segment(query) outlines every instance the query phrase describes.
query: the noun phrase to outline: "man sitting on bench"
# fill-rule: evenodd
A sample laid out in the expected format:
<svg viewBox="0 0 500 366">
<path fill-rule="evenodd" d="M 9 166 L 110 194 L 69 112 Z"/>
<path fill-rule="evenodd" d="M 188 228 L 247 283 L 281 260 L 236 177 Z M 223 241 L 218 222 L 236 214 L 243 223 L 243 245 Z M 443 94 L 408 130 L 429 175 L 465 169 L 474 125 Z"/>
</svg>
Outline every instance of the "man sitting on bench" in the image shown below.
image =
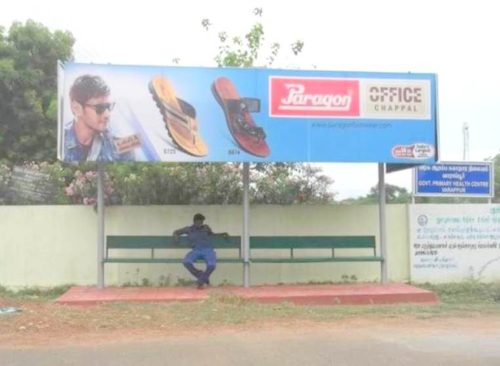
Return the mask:
<svg viewBox="0 0 500 366">
<path fill-rule="evenodd" d="M 197 279 L 198 289 L 202 289 L 207 285 L 209 285 L 209 278 L 216 267 L 216 255 L 211 238 L 214 235 L 221 235 L 228 238 L 228 233 L 214 233 L 208 225 L 203 224 L 205 218 L 202 214 L 198 213 L 193 216 L 193 225 L 178 229 L 173 232 L 176 242 L 177 242 L 180 235 L 186 235 L 192 246 L 192 250 L 188 252 L 183 261 L 183 264 L 190 273 Z M 193 263 L 197 260 L 204 260 L 206 264 L 206 270 L 204 271 L 198 270 Z"/>
</svg>

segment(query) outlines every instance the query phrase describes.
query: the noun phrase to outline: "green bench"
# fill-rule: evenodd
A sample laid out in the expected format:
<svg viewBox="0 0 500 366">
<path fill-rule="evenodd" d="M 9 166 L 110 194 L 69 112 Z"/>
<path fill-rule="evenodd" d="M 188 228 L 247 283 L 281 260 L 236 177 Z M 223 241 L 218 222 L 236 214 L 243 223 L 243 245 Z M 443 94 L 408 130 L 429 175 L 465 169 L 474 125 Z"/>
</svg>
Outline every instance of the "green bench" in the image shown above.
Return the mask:
<svg viewBox="0 0 500 366">
<path fill-rule="evenodd" d="M 250 263 L 305 263 L 328 262 L 382 262 L 383 258 L 376 253 L 376 243 L 375 236 L 250 236 Z M 163 253 L 176 249 L 182 249 L 189 250 L 191 246 L 186 237 L 182 236 L 177 244 L 174 244 L 174 236 L 147 236 L 109 235 L 106 240 L 106 251 L 103 262 L 108 263 L 182 263 L 185 251 L 174 257 L 157 256 L 158 250 L 167 250 Z M 218 263 L 243 263 L 241 248 L 241 236 L 231 236 L 227 238 L 216 235 L 213 239 L 214 248 L 218 251 Z M 115 250 L 141 250 L 141 256 L 116 256 Z M 308 249 L 328 249 L 328 255 L 304 255 L 300 251 Z M 280 254 L 284 250 L 289 254 L 286 258 L 281 255 L 269 255 L 269 250 L 275 250 L 275 254 Z M 230 257 L 222 251 L 227 249 L 232 250 Z M 352 255 L 352 249 L 356 250 L 357 255 Z M 349 250 L 350 254 L 346 256 L 345 251 Z M 362 251 L 358 255 L 358 250 Z"/>
<path fill-rule="evenodd" d="M 144 236 L 122 235 L 110 235 L 106 237 L 106 250 L 103 261 L 105 263 L 181 263 L 187 250 L 192 247 L 185 236 L 180 236 L 178 243 L 174 243 L 174 236 Z M 225 256 L 218 252 L 218 263 L 243 263 L 243 259 L 241 255 L 241 236 L 231 236 L 227 238 L 220 236 L 213 236 L 213 242 L 215 249 L 231 249 L 238 255 Z M 179 256 L 173 257 L 158 256 L 158 250 L 167 250 L 163 252 L 170 252 L 176 249 L 185 249 Z M 116 250 L 131 250 L 138 251 L 141 256 L 116 256 Z"/>
<path fill-rule="evenodd" d="M 306 263 L 329 262 L 383 262 L 383 258 L 376 253 L 376 241 L 375 236 L 250 236 L 251 259 L 251 263 Z M 287 257 L 272 255 L 274 256 L 257 256 L 259 250 L 266 251 L 274 249 L 279 253 L 286 250 L 289 255 Z M 324 249 L 328 250 L 328 254 L 316 255 L 304 255 L 301 251 L 308 249 Z M 352 255 L 352 250 L 356 250 L 356 255 Z M 344 254 L 348 251 L 348 255 Z"/>
<path fill-rule="evenodd" d="M 383 258 L 376 253 L 376 243 L 375 236 L 250 236 L 250 264 L 312 263 L 327 262 L 378 262 L 382 264 Z M 174 244 L 174 236 L 108 235 L 106 239 L 106 249 L 103 264 L 110 263 L 182 263 L 185 254 L 191 247 L 186 237 L 180 237 L 179 243 Z M 242 253 L 240 236 L 231 236 L 227 239 L 216 235 L 212 241 L 218 253 L 217 263 L 229 263 L 244 264 Z M 318 249 L 320 255 L 303 252 L 303 250 Z M 174 257 L 169 255 L 178 249 L 182 249 Z M 138 255 L 130 256 L 130 250 L 136 251 Z M 161 250 L 161 255 L 157 254 Z M 169 256 L 165 256 L 168 252 Z"/>
</svg>

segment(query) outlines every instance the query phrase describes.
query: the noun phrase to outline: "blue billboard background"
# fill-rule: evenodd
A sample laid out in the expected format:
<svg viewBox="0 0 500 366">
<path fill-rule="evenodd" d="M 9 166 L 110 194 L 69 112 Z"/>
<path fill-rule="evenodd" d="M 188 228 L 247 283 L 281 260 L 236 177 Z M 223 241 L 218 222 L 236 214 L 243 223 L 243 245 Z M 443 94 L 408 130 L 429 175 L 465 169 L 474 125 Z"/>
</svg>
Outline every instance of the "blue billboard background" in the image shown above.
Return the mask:
<svg viewBox="0 0 500 366">
<path fill-rule="evenodd" d="M 92 158 L 75 158 L 67 153 L 67 133 L 76 119 L 72 111 L 69 91 L 76 78 L 82 75 L 98 75 L 109 85 L 111 100 L 116 104 L 109 121 L 108 130 L 123 145 L 133 140 L 123 160 L 143 161 L 244 162 L 376 162 L 399 164 L 430 164 L 437 161 L 436 78 L 435 74 L 347 72 L 264 69 L 172 67 L 102 65 L 69 63 L 60 66 L 59 79 L 59 124 L 58 157 L 62 160 L 92 160 Z M 167 79 L 175 91 L 176 96 L 189 103 L 194 111 L 200 137 L 206 145 L 208 151 L 197 155 L 173 138 L 150 90 L 151 81 L 158 76 Z M 260 109 L 250 113 L 256 126 L 263 132 L 258 138 L 267 144 L 269 151 L 261 154 L 243 146 L 228 126 L 227 116 L 214 96 L 214 81 L 222 77 L 231 80 L 240 97 L 254 98 L 260 102 Z M 281 106 L 272 106 L 273 101 L 286 103 L 293 96 L 298 105 L 287 115 L 290 106 L 279 116 Z M 270 80 L 281 83 L 276 89 L 288 91 L 288 95 L 279 96 Z M 357 89 L 349 89 L 351 80 L 357 85 Z"/>
</svg>

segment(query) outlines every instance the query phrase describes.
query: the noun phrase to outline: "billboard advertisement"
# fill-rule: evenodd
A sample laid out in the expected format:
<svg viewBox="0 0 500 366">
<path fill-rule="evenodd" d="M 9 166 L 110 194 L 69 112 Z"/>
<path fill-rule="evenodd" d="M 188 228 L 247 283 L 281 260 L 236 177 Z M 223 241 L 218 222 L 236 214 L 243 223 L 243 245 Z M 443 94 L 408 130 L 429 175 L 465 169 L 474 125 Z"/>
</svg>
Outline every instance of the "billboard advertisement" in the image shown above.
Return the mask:
<svg viewBox="0 0 500 366">
<path fill-rule="evenodd" d="M 226 68 L 131 66 L 68 63 L 59 65 L 59 108 L 58 159 L 65 161 L 123 161 L 208 162 L 374 162 L 401 164 L 431 164 L 437 161 L 436 75 L 431 74 L 348 72 L 254 68 Z"/>
<path fill-rule="evenodd" d="M 423 165 L 415 168 L 414 172 L 413 187 L 414 196 L 466 197 L 483 197 L 488 198 L 494 196 L 494 170 L 491 162 L 442 162 L 432 165 Z"/>
</svg>

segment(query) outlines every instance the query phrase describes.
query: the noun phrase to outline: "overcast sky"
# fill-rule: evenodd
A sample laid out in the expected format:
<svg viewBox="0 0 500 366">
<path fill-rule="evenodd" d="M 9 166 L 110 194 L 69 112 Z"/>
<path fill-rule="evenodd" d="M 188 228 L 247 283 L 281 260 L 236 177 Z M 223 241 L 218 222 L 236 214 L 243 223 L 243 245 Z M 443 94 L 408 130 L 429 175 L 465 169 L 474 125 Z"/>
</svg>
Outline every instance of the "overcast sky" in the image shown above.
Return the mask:
<svg viewBox="0 0 500 366">
<path fill-rule="evenodd" d="M 438 74 L 438 104 L 439 108 L 440 156 L 441 161 L 460 161 L 463 157 L 463 123 L 469 124 L 469 160 L 480 161 L 498 153 L 500 149 L 500 56 L 499 47 L 500 23 L 495 1 L 375 0 L 239 1 L 235 0 L 131 1 L 102 1 L 89 0 L 77 2 L 18 0 L 5 2 L 0 13 L 0 25 L 7 28 L 15 21 L 35 20 L 50 28 L 70 31 L 75 37 L 75 62 L 151 65 L 171 65 L 173 59 L 178 58 L 181 66 L 213 66 L 218 44 L 216 35 L 220 31 L 226 31 L 231 35 L 242 35 L 257 19 L 252 14 L 252 8 L 263 7 L 262 21 L 267 42 L 280 42 L 284 50 L 272 67 L 309 69 L 314 68 L 339 71 L 422 72 Z M 377 181 L 377 164 L 329 164 L 322 167 L 335 179 L 334 188 L 340 199 L 365 195 Z M 387 178 L 389 183 L 411 188 L 411 173 L 407 172 L 390 174 Z M 301 55 L 293 57 L 287 47 L 298 38 L 306 43 Z M 202 18 L 210 18 L 213 31 L 206 33 L 201 26 Z"/>
</svg>

